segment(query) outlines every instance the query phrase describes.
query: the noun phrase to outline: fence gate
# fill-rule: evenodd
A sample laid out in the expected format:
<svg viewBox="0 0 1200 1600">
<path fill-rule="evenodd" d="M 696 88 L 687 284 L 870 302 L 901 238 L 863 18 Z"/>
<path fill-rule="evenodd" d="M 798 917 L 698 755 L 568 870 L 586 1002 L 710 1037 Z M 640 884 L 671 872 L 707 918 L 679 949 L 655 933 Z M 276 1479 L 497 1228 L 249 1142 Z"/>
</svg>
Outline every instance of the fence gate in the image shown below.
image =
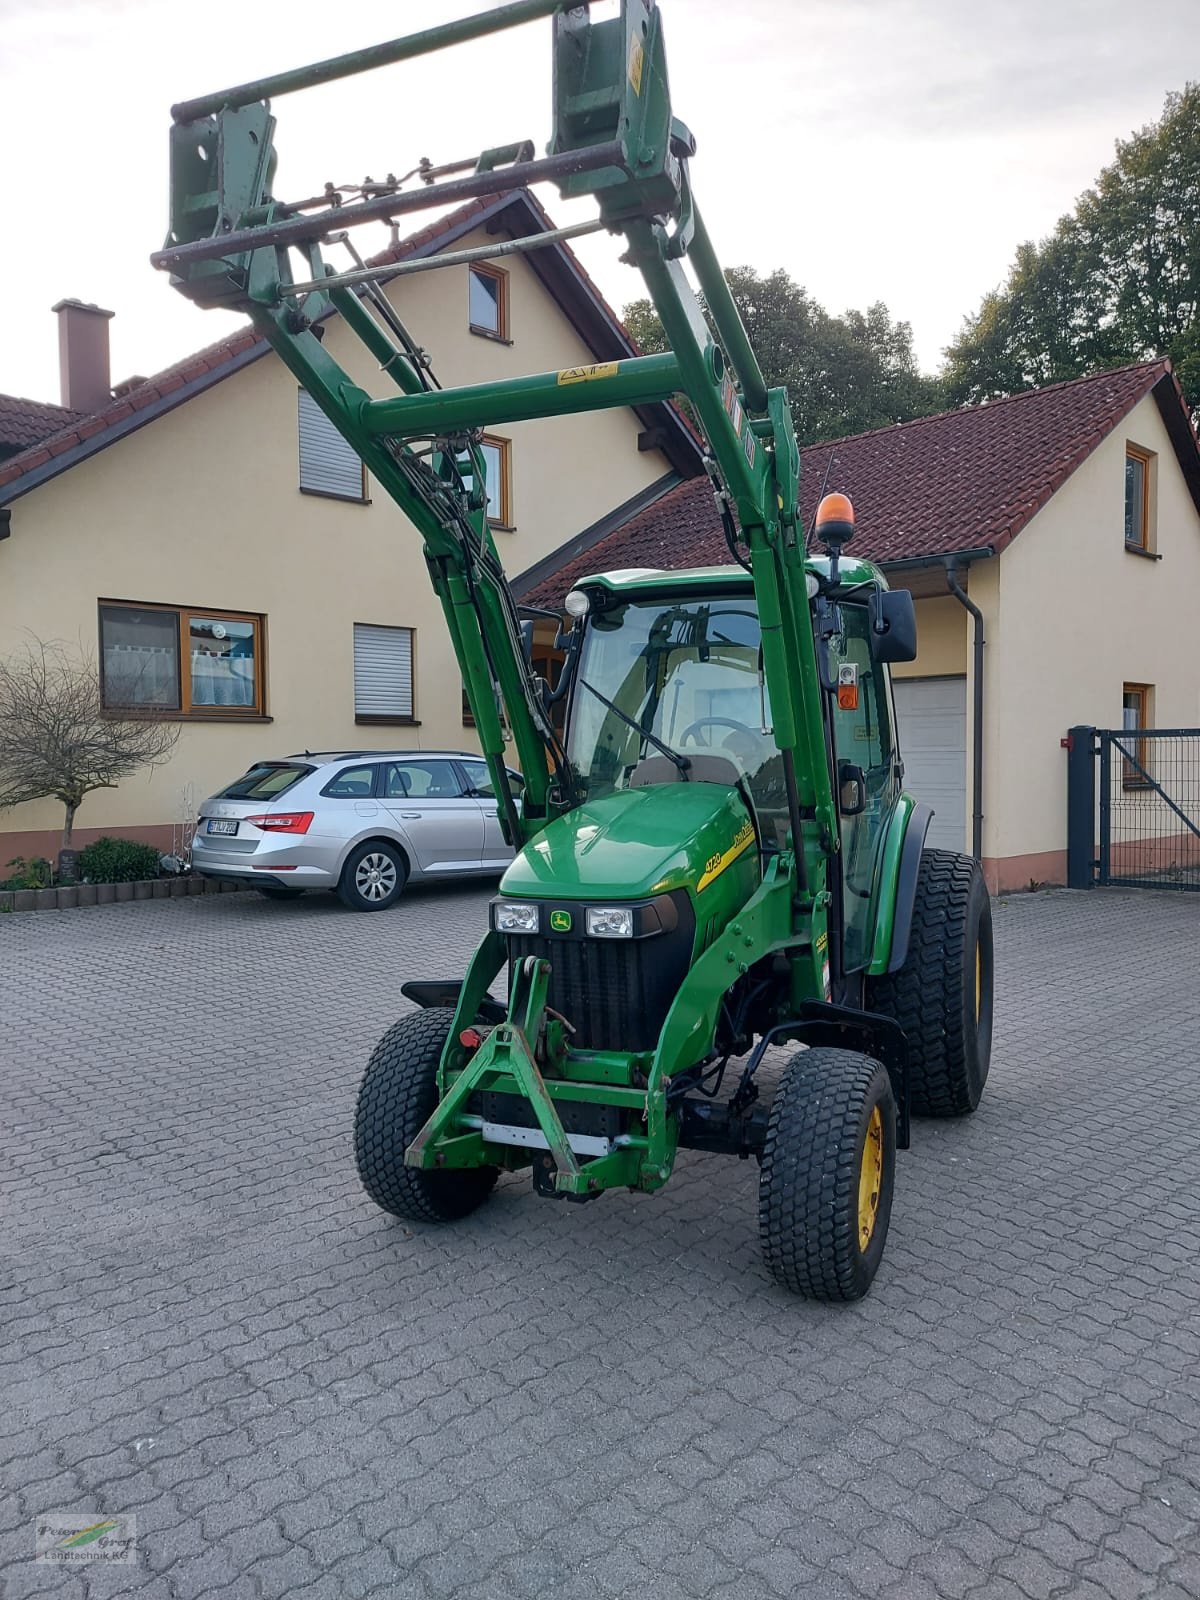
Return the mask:
<svg viewBox="0 0 1200 1600">
<path fill-rule="evenodd" d="M 1066 743 L 1068 754 L 1068 884 L 1075 889 L 1106 885 L 1200 891 L 1200 729 L 1107 730 L 1078 725 L 1070 730 Z"/>
</svg>

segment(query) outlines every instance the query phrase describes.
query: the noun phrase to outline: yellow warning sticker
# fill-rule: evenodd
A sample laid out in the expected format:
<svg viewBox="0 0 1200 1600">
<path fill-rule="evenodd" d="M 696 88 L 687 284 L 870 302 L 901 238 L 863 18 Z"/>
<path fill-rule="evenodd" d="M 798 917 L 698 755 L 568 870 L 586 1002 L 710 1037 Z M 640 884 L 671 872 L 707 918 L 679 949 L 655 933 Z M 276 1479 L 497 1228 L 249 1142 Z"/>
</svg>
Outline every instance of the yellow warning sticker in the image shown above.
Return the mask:
<svg viewBox="0 0 1200 1600">
<path fill-rule="evenodd" d="M 615 376 L 618 370 L 618 363 L 614 361 L 606 363 L 570 367 L 557 372 L 557 386 L 580 383 Z"/>
<path fill-rule="evenodd" d="M 639 39 L 635 36 L 631 40 L 628 68 L 628 77 L 635 94 L 640 97 L 644 62 L 644 51 Z"/>
</svg>

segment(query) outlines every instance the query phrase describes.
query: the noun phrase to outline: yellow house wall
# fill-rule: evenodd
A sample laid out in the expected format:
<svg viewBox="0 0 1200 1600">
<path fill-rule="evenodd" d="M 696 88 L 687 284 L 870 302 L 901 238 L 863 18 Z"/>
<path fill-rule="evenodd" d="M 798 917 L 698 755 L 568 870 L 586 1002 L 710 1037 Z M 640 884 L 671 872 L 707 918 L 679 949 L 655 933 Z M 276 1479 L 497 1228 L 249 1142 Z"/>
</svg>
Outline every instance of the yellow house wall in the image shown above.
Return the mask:
<svg viewBox="0 0 1200 1600">
<path fill-rule="evenodd" d="M 62 639 L 97 654 L 98 598 L 241 610 L 266 615 L 268 723 L 186 721 L 168 764 L 87 798 L 78 819 L 82 839 L 117 829 L 162 839 L 164 828 L 193 814 L 193 802 L 240 773 L 256 758 L 307 748 L 473 746 L 473 734 L 461 724 L 461 682 L 413 529 L 375 485 L 368 506 L 298 492 L 297 385 L 274 355 L 268 355 L 12 504 L 12 537 L 0 545 L 0 652 L 28 638 Z M 637 451 L 638 418 L 627 409 L 529 423 L 496 429 L 512 441 L 513 531 L 495 535 L 509 572 L 523 571 L 575 533 L 661 477 L 670 465 L 660 453 Z M 508 262 L 511 346 L 468 333 L 466 267 L 398 279 L 389 292 L 415 336 L 428 346 L 441 382 L 449 385 L 585 363 L 593 355 L 523 261 Z M 353 703 L 353 625 L 355 621 L 413 627 L 416 727 L 355 726 Z M 61 826 L 57 803 L 37 802 L 0 814 L 0 826 L 12 844 Z M 372 393 L 389 392 L 338 318 L 327 332 L 327 346 Z M 462 244 L 486 242 L 482 231 Z"/>
<path fill-rule="evenodd" d="M 962 675 L 967 669 L 967 655 L 965 621 L 966 613 L 957 600 L 948 595 L 944 597 L 916 598 L 915 605 L 917 624 L 918 656 L 914 662 L 894 664 L 891 670 L 893 678 L 923 678 Z M 905 587 L 898 576 L 891 587 Z"/>
<path fill-rule="evenodd" d="M 1121 727 L 1123 683 L 1147 683 L 1154 687 L 1152 719 L 1159 728 L 1200 726 L 1200 663 L 1195 650 L 1195 609 L 1200 590 L 1200 521 L 1154 399 L 1148 396 L 1093 453 L 1002 555 L 979 574 L 997 591 L 983 602 L 988 625 L 984 855 L 995 887 L 1022 887 L 1033 881 L 1065 881 L 1067 756 L 1060 743 L 1072 724 Z M 1128 552 L 1124 546 L 1124 463 L 1127 442 L 1139 445 L 1155 454 L 1157 562 Z"/>
</svg>

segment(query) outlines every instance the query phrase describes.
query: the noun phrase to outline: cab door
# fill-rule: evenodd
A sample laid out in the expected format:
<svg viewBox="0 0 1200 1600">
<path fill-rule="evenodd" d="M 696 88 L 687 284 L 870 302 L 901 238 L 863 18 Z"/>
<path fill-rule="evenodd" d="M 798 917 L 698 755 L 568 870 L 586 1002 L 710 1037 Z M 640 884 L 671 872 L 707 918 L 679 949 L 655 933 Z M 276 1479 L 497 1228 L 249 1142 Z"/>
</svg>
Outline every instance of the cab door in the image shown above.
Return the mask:
<svg viewBox="0 0 1200 1600">
<path fill-rule="evenodd" d="M 839 805 L 845 924 L 845 971 L 862 968 L 870 953 L 872 899 L 876 866 L 884 832 L 898 793 L 900 780 L 886 667 L 872 661 L 867 606 L 841 603 L 843 631 L 831 641 L 830 663 L 834 678 L 839 681 L 832 716 L 836 765 L 835 798 Z M 855 786 L 861 773 L 863 809 L 848 813 L 842 810 L 843 793 Z"/>
</svg>

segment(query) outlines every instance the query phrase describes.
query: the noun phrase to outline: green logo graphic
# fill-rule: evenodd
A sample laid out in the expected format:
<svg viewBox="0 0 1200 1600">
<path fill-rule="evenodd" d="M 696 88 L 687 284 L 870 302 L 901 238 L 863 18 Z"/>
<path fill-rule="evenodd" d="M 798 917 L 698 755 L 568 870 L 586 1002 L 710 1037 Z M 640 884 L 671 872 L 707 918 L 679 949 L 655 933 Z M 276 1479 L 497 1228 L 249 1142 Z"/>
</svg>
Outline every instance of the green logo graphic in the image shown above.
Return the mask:
<svg viewBox="0 0 1200 1600">
<path fill-rule="evenodd" d="M 82 1547 L 102 1538 L 120 1525 L 116 1520 L 107 1520 L 95 1524 L 59 1541 L 59 1547 L 67 1549 Z"/>
<path fill-rule="evenodd" d="M 570 931 L 572 926 L 572 914 L 563 910 L 556 910 L 551 913 L 550 924 L 552 931 L 563 933 Z"/>
</svg>

